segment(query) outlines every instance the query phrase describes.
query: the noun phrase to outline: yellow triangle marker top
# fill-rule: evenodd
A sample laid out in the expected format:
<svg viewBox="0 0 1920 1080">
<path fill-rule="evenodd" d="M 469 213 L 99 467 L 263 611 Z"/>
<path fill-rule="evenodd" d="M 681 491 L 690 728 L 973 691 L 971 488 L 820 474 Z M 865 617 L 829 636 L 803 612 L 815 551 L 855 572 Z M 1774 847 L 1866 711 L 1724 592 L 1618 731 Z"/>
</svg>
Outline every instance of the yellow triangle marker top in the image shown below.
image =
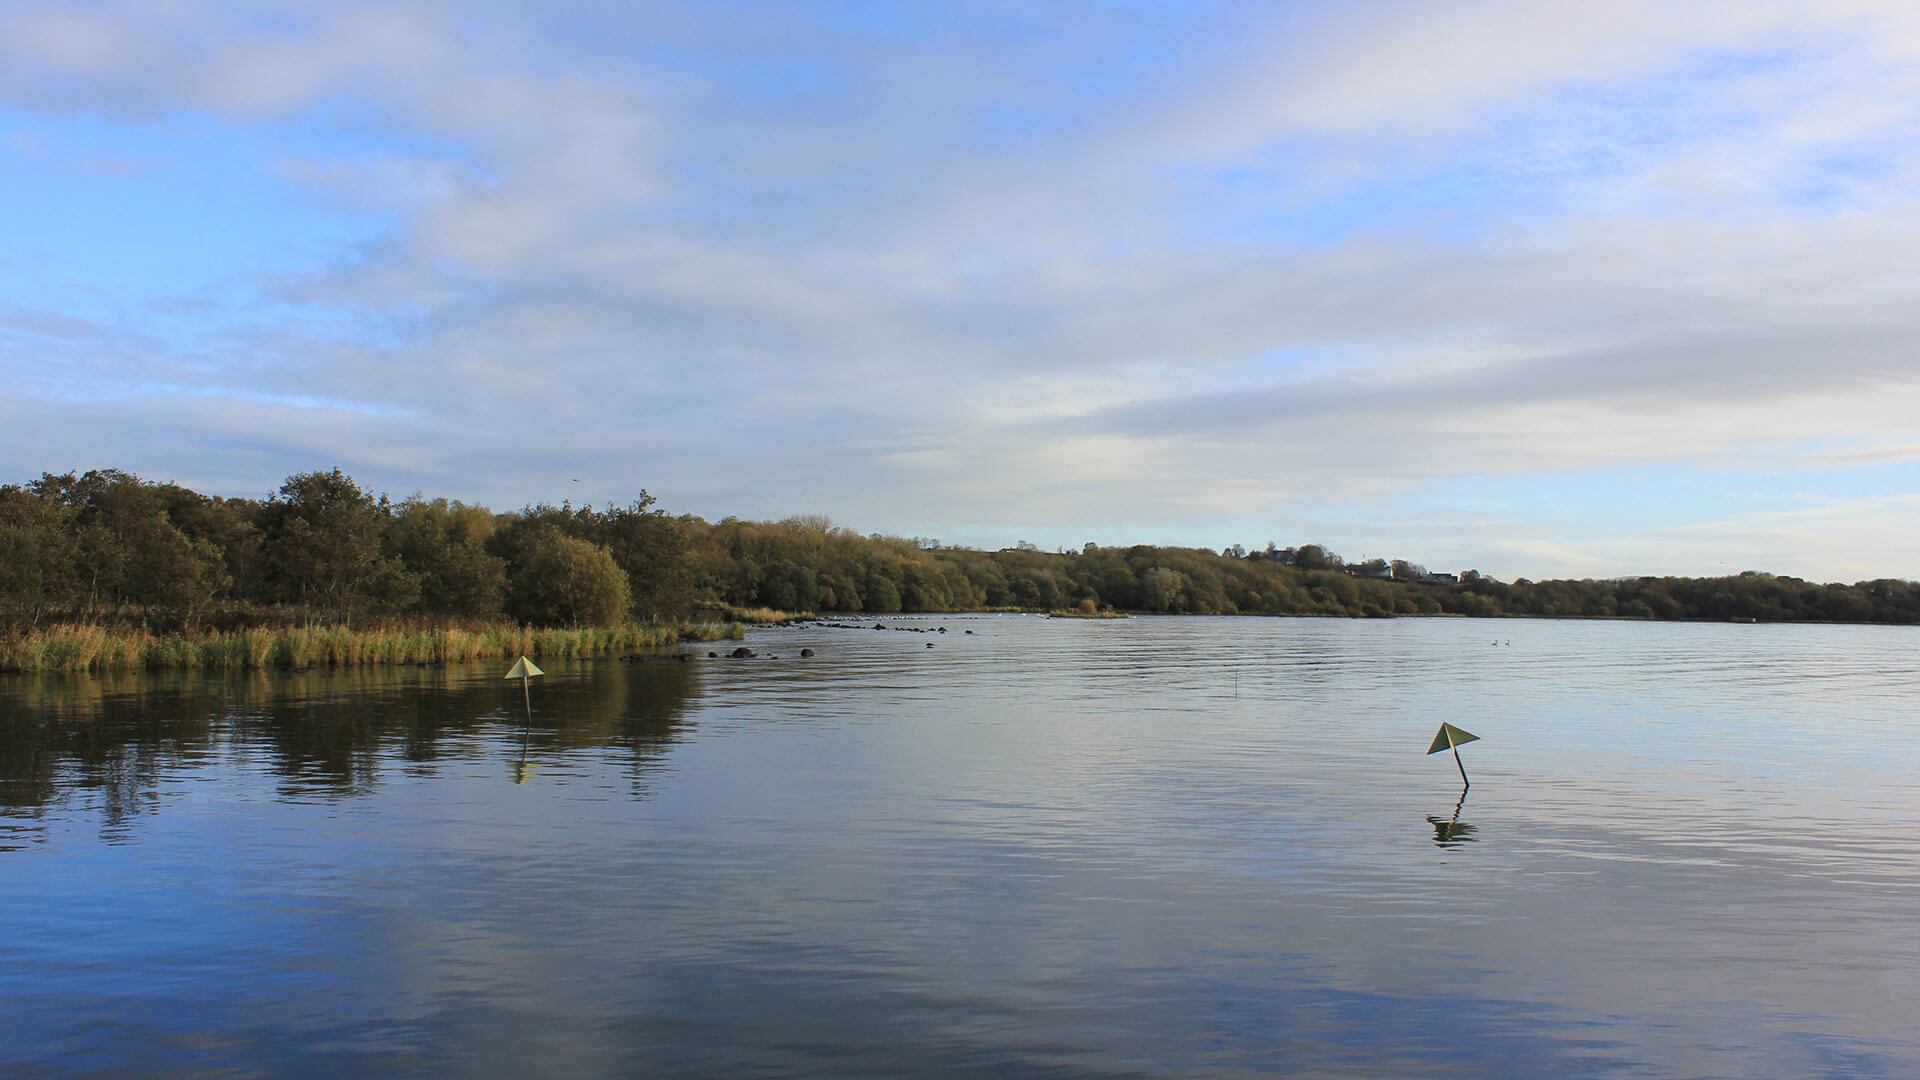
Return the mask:
<svg viewBox="0 0 1920 1080">
<path fill-rule="evenodd" d="M 523 655 L 503 678 L 509 679 L 518 678 L 523 679 L 534 676 L 541 676 L 545 673 Z"/>
<path fill-rule="evenodd" d="M 1443 722 L 1428 751 L 1429 755 L 1453 748 L 1472 741 L 1478 741 L 1479 737 L 1449 723 Z"/>
</svg>

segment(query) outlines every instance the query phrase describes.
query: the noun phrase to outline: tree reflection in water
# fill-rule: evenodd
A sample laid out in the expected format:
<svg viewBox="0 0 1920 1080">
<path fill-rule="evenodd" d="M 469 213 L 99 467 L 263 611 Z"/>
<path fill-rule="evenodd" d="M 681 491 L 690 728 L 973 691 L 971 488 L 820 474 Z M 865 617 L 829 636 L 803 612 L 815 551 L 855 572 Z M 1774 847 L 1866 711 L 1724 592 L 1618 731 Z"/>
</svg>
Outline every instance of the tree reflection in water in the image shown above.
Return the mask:
<svg viewBox="0 0 1920 1080">
<path fill-rule="evenodd" d="M 171 772 L 189 770 L 215 752 L 217 737 L 209 718 L 219 713 L 217 701 L 202 681 L 174 674 L 148 677 L 120 674 L 96 678 L 14 677 L 0 683 L 0 813 L 15 824 L 35 821 L 44 808 L 76 805 L 91 808 L 108 834 L 116 833 L 153 806 L 158 785 Z"/>
<path fill-rule="evenodd" d="M 603 659 L 554 664 L 535 698 L 531 725 L 494 664 L 238 673 L 176 673 L 0 677 L 0 851 L 36 839 L 45 812 L 58 808 L 95 818 L 109 834 L 126 829 L 160 805 L 163 784 L 224 771 L 266 776 L 280 799 L 350 799 L 370 792 L 396 769 L 423 778 L 454 762 L 520 759 L 523 738 L 531 765 L 609 749 L 627 750 L 642 777 L 678 742 L 689 703 L 700 694 L 700 665 L 664 659 L 624 663 Z"/>
</svg>

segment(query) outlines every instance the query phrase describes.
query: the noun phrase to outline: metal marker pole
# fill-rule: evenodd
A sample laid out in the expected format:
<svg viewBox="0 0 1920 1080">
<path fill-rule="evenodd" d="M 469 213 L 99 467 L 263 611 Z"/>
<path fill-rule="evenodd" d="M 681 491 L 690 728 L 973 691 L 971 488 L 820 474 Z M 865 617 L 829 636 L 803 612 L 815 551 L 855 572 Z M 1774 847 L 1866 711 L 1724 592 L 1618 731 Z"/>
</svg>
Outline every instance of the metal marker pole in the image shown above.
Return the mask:
<svg viewBox="0 0 1920 1080">
<path fill-rule="evenodd" d="M 1453 745 L 1452 750 L 1458 767 L 1463 779 L 1463 785 L 1466 787 L 1471 787 L 1458 751 L 1457 745 Z"/>
<path fill-rule="evenodd" d="M 530 691 L 530 676 L 522 674 L 523 688 L 523 698 L 526 703 L 526 722 L 523 728 L 523 743 L 521 764 L 524 768 L 530 742 L 531 720 Z"/>
</svg>

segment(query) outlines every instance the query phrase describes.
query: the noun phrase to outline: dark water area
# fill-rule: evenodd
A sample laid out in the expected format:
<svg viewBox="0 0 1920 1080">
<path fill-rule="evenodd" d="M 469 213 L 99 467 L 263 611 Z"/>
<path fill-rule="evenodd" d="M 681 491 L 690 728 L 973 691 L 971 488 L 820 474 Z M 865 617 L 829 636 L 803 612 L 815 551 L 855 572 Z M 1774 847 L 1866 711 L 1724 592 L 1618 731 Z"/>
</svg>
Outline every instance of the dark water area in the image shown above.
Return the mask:
<svg viewBox="0 0 1920 1080">
<path fill-rule="evenodd" d="M 148 1076 L 1907 1077 L 1920 1069 L 1920 633 L 1910 628 L 1447 620 L 1047 619 L 949 616 L 883 620 L 923 631 L 759 630 L 753 660 L 552 663 L 532 688 L 532 723 L 501 665 L 222 676 L 0 677 L 0 1076 Z M 1442 720 L 1482 736 L 1460 750 L 1473 784 L 1464 794 L 1451 757 L 1424 753 Z"/>
</svg>

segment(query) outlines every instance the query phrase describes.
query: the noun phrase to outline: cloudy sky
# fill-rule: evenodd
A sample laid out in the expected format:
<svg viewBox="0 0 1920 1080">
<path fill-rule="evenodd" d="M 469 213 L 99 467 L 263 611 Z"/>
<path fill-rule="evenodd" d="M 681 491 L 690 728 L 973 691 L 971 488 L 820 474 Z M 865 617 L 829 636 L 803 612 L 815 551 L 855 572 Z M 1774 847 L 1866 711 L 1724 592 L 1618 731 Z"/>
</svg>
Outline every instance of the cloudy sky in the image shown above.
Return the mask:
<svg viewBox="0 0 1920 1080">
<path fill-rule="evenodd" d="M 624 503 L 645 486 L 671 511 L 759 518 L 822 513 L 852 528 L 976 544 L 1323 542 L 1351 558 L 1381 555 L 1508 577 L 1776 571 L 1831 581 L 1920 574 L 1920 7 L 1890 2 L 1418 2 L 776 3 L 7 0 L 0 26 L 0 481 L 109 465 L 223 494 L 265 496 L 291 472 L 340 466 L 370 488 L 516 507 L 537 499 Z"/>
</svg>

